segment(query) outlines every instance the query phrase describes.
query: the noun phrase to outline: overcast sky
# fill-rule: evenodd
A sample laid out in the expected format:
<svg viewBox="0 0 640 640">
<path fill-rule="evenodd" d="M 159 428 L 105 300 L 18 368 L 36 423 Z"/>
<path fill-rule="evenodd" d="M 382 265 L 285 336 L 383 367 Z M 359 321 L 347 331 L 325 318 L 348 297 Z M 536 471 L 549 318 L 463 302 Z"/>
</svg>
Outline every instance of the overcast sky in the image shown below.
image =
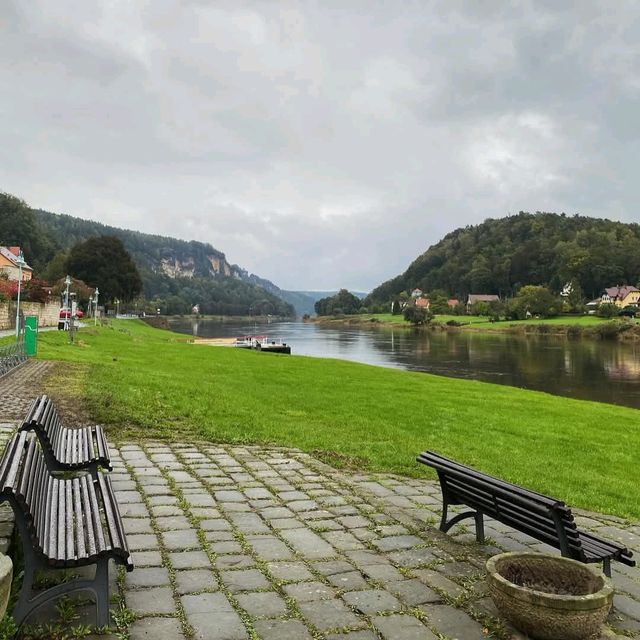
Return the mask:
<svg viewBox="0 0 640 640">
<path fill-rule="evenodd" d="M 563 211 L 630 221 L 640 221 L 640 2 L 437 2 L 324 0 L 320 2 L 255 1 L 15 1 L 0 0 L 0 190 L 16 194 L 33 206 L 128 228 L 209 242 L 232 261 L 288 289 L 368 289 L 403 271 L 416 256 L 454 228 L 525 210 Z"/>
</svg>

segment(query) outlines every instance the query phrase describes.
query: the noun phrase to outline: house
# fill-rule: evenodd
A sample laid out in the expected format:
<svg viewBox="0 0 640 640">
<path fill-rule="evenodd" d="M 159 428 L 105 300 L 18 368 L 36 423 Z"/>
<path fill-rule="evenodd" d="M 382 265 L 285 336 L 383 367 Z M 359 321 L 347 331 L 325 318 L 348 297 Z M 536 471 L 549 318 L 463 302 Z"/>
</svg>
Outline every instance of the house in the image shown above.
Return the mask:
<svg viewBox="0 0 640 640">
<path fill-rule="evenodd" d="M 418 288 L 415 288 L 411 293 L 411 297 L 415 299 L 420 298 L 423 296 L 423 291 Z"/>
<path fill-rule="evenodd" d="M 490 303 L 495 301 L 499 302 L 500 300 L 499 296 L 494 294 L 469 294 L 466 305 L 468 314 L 470 312 L 474 304 L 481 302 Z"/>
<path fill-rule="evenodd" d="M 447 304 L 450 309 L 454 309 L 456 307 L 460 304 L 460 301 L 458 299 L 452 298 L 454 299 L 449 299 L 447 302 Z"/>
<path fill-rule="evenodd" d="M 21 254 L 20 247 L 14 246 L 0 246 L 0 274 L 6 274 L 9 280 L 17 281 L 19 279 L 20 269 L 18 263 L 18 259 Z M 25 263 L 22 264 L 22 281 L 25 282 L 31 280 L 33 273 L 33 269 Z"/>
<path fill-rule="evenodd" d="M 415 299 L 415 306 L 418 307 L 422 307 L 428 309 L 429 309 L 430 303 L 429 299 L 422 297 L 420 297 Z"/>
<path fill-rule="evenodd" d="M 640 302 L 640 289 L 629 285 L 618 286 L 606 288 L 600 299 L 601 303 L 612 303 L 621 308 L 628 306 L 639 306 Z"/>
</svg>

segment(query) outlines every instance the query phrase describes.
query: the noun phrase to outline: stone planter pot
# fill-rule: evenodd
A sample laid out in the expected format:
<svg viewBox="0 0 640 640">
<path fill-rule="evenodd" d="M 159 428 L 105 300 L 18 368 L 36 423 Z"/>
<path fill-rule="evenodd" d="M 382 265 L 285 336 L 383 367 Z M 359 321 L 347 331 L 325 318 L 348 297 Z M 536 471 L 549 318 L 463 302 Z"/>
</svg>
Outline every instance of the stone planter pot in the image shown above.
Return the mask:
<svg viewBox="0 0 640 640">
<path fill-rule="evenodd" d="M 517 628 L 536 640 L 583 640 L 596 637 L 612 606 L 614 589 L 610 581 L 599 569 L 564 557 L 527 552 L 502 553 L 491 558 L 487 562 L 488 583 L 491 596 L 500 613 Z"/>
<path fill-rule="evenodd" d="M 6 611 L 11 589 L 13 570 L 13 563 L 9 557 L 0 553 L 0 618 L 2 618 Z"/>
</svg>

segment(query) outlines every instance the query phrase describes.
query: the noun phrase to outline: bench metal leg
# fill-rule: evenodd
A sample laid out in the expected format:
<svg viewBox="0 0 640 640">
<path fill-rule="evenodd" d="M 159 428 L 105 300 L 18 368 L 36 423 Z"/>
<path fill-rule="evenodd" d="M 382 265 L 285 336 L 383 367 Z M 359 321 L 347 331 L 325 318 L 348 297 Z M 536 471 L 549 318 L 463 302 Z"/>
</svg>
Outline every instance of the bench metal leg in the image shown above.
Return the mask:
<svg viewBox="0 0 640 640">
<path fill-rule="evenodd" d="M 478 524 L 478 520 L 477 515 L 483 516 L 475 511 L 468 511 L 457 515 L 447 522 L 441 523 L 440 529 L 442 532 L 446 532 L 461 521 L 465 519 L 472 518 L 476 521 L 476 527 Z M 483 524 L 481 520 L 481 528 L 483 532 Z M 444 514 L 443 519 L 444 521 Z"/>
<path fill-rule="evenodd" d="M 475 515 L 476 537 L 477 544 L 484 544 L 485 540 L 483 514 L 480 512 L 476 512 Z"/>
<path fill-rule="evenodd" d="M 607 558 L 603 559 L 603 571 L 605 575 L 609 578 L 613 577 L 612 576 L 611 569 L 611 560 L 610 558 Z"/>
<path fill-rule="evenodd" d="M 25 567 L 22 588 L 12 614 L 19 629 L 30 614 L 44 604 L 63 595 L 78 591 L 89 591 L 94 594 L 96 606 L 96 626 L 104 626 L 110 624 L 109 603 L 108 558 L 101 558 L 96 563 L 96 571 L 93 579 L 77 579 L 73 581 L 56 585 L 39 593 L 34 593 L 33 587 L 35 572 L 39 570 L 47 571 L 51 569 L 34 551 L 24 516 L 20 509 L 13 509 L 22 543 Z"/>
</svg>

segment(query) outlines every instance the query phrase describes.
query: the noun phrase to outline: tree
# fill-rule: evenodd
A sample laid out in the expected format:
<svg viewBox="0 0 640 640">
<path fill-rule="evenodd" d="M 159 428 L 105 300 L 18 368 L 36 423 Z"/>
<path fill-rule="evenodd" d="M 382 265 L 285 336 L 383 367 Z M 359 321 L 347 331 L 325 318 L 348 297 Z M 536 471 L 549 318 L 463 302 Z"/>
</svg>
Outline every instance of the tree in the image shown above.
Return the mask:
<svg viewBox="0 0 640 640">
<path fill-rule="evenodd" d="M 410 305 L 404 308 L 403 316 L 405 320 L 416 326 L 429 324 L 433 318 L 433 313 L 424 307 L 418 307 L 414 305 Z"/>
<path fill-rule="evenodd" d="M 601 303 L 597 309 L 597 315 L 601 317 L 610 318 L 617 317 L 619 314 L 619 310 L 618 306 L 613 303 Z"/>
<path fill-rule="evenodd" d="M 333 296 L 323 298 L 317 301 L 314 306 L 317 315 L 322 316 L 342 314 L 350 315 L 357 314 L 362 305 L 361 300 L 346 289 L 341 289 L 338 293 Z"/>
<path fill-rule="evenodd" d="M 111 236 L 97 236 L 76 245 L 71 249 L 67 263 L 67 270 L 73 276 L 82 280 L 91 286 L 99 288 L 101 300 L 110 302 L 116 299 L 123 301 L 129 301 L 142 291 L 142 281 L 135 263 L 118 238 Z"/>
<path fill-rule="evenodd" d="M 521 287 L 517 295 L 509 304 L 509 315 L 514 318 L 521 319 L 528 317 L 527 314 L 535 316 L 548 317 L 559 314 L 560 303 L 556 296 L 553 295 L 550 290 L 542 286 L 529 285 Z"/>
</svg>

